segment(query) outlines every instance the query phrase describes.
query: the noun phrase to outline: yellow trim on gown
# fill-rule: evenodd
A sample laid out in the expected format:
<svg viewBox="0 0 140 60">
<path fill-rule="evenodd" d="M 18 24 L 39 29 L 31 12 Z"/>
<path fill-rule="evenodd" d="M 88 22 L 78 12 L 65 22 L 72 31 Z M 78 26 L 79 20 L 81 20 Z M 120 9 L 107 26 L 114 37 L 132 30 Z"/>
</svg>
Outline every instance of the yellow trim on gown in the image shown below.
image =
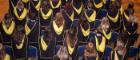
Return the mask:
<svg viewBox="0 0 140 60">
<path fill-rule="evenodd" d="M 105 49 L 106 41 L 105 37 L 102 36 L 102 40 L 99 46 L 98 38 L 95 36 L 96 43 L 96 47 L 97 51 L 99 51 L 103 53 Z"/>
<path fill-rule="evenodd" d="M 90 22 L 91 22 L 95 21 L 96 17 L 96 11 L 94 9 L 93 12 L 89 17 L 86 12 L 87 11 L 84 12 L 86 19 Z"/>
<path fill-rule="evenodd" d="M 11 60 L 11 58 L 9 54 L 7 54 L 4 56 L 4 60 Z"/>
<path fill-rule="evenodd" d="M 83 8 L 83 5 L 82 2 L 80 8 L 77 9 L 72 3 L 72 6 L 78 15 L 79 14 L 81 13 Z"/>
<path fill-rule="evenodd" d="M 112 33 L 110 31 L 107 35 L 106 33 L 103 29 L 103 34 L 108 40 L 112 37 L 111 36 Z"/>
<path fill-rule="evenodd" d="M 48 46 L 47 43 L 46 44 L 43 38 L 43 36 L 41 36 L 41 46 L 44 52 L 45 51 L 46 51 Z"/>
<path fill-rule="evenodd" d="M 59 35 L 63 32 L 64 26 L 64 20 L 63 23 L 60 27 L 57 26 L 55 21 L 53 21 L 53 25 L 54 31 L 55 31 L 57 35 Z"/>
<path fill-rule="evenodd" d="M 94 2 L 94 6 L 97 8 L 101 8 L 103 6 L 103 2 L 101 0 L 101 2 L 97 4 Z"/>
<path fill-rule="evenodd" d="M 80 23 L 80 27 L 83 35 L 86 37 L 90 34 L 90 26 L 89 24 L 89 28 L 86 30 L 85 31 L 81 25 Z"/>
<path fill-rule="evenodd" d="M 21 0 L 25 3 L 26 3 L 30 0 Z"/>
<path fill-rule="evenodd" d="M 25 35 L 24 35 L 20 44 L 18 45 L 16 44 L 17 49 L 22 49 L 25 41 Z"/>
<path fill-rule="evenodd" d="M 18 19 L 18 20 L 22 21 L 27 15 L 28 11 L 27 8 L 24 8 L 23 11 L 20 16 L 18 15 L 17 8 L 15 6 L 13 11 L 15 15 Z"/>
<path fill-rule="evenodd" d="M 59 1 L 56 6 L 54 6 L 52 0 L 49 0 L 50 4 L 52 8 L 56 8 L 60 7 L 61 3 L 62 3 L 61 0 L 59 0 Z"/>
<path fill-rule="evenodd" d="M 68 12 L 67 14 L 69 18 L 73 23 L 74 19 L 74 10 L 71 15 L 68 15 Z"/>
<path fill-rule="evenodd" d="M 7 28 L 3 20 L 2 23 L 2 27 L 6 34 L 11 35 L 13 32 L 15 28 L 15 23 L 16 22 L 12 21 L 12 23 L 11 23 L 9 28 Z"/>
<path fill-rule="evenodd" d="M 108 12 L 107 14 L 108 18 L 113 22 L 117 22 L 119 19 L 119 11 L 116 16 L 114 18 L 110 16 L 109 16 Z"/>
<path fill-rule="evenodd" d="M 53 12 L 52 8 L 51 10 L 50 8 L 49 11 L 45 14 L 43 13 L 42 8 L 40 10 L 42 18 L 45 20 L 46 20 L 50 17 Z"/>
</svg>

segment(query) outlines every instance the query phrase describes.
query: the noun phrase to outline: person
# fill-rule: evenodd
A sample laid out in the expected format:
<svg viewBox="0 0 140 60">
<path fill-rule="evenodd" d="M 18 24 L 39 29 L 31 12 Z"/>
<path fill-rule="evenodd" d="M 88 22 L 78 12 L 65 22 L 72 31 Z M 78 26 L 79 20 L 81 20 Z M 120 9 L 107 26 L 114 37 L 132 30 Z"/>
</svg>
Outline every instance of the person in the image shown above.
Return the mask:
<svg viewBox="0 0 140 60">
<path fill-rule="evenodd" d="M 118 32 L 119 33 L 121 29 L 122 24 L 121 21 L 120 17 L 121 15 L 120 11 L 117 5 L 119 4 L 116 2 L 112 2 L 110 6 L 110 8 L 107 13 L 107 16 L 109 20 L 110 25 L 112 30 Z"/>
<path fill-rule="evenodd" d="M 66 29 L 69 29 L 74 22 L 76 20 L 74 18 L 75 14 L 74 9 L 72 7 L 71 0 L 69 0 L 65 3 L 64 7 L 64 11 L 63 9 L 62 12 L 64 18 L 67 22 L 66 23 Z"/>
<path fill-rule="evenodd" d="M 72 3 L 72 9 L 73 7 L 75 13 L 74 16 L 75 14 L 74 18 L 76 19 L 79 19 L 81 16 L 82 11 L 84 6 L 83 5 L 82 0 L 73 0 Z"/>
<path fill-rule="evenodd" d="M 123 31 L 130 37 L 129 39 L 130 43 L 129 41 L 129 46 L 131 46 L 135 44 L 133 43 L 137 40 L 138 36 L 137 29 L 138 29 L 138 25 L 136 17 L 134 15 L 134 6 L 133 2 L 131 2 L 128 4 L 128 8 L 124 11 L 123 17 L 124 15 L 123 22 L 124 22 L 123 29 L 124 27 Z"/>
<path fill-rule="evenodd" d="M 28 13 L 28 9 L 27 6 L 25 6 L 23 2 L 20 0 L 19 0 L 17 4 L 18 5 L 14 5 L 12 2 L 13 9 L 14 7 L 13 12 L 13 17 L 14 15 L 16 25 L 25 25 L 26 19 Z"/>
<path fill-rule="evenodd" d="M 54 55 L 55 51 L 56 41 L 54 37 L 52 36 L 54 36 L 52 32 L 51 33 L 51 29 L 50 26 L 41 26 L 40 35 L 39 45 L 40 57 L 47 57 L 45 58 L 50 57 L 52 58 Z"/>
<path fill-rule="evenodd" d="M 12 40 L 11 41 L 11 37 L 15 28 L 16 24 L 15 25 L 14 17 L 12 16 L 8 13 L 6 13 L 4 19 L 4 21 L 3 19 L 0 25 L 0 30 L 1 28 L 0 32 L 1 31 L 2 42 L 7 44 L 10 45 Z"/>
<path fill-rule="evenodd" d="M 30 4 L 29 13 L 32 12 L 36 13 L 37 18 L 38 17 L 38 13 L 40 9 L 41 4 L 41 0 L 30 0 L 29 2 Z"/>
<path fill-rule="evenodd" d="M 60 12 L 61 9 L 60 9 L 62 5 L 62 1 L 60 0 L 49 0 L 49 3 L 51 7 L 52 8 L 54 13 L 53 14 L 54 17 L 58 12 Z"/>
<path fill-rule="evenodd" d="M 64 34 L 65 28 L 65 21 L 63 15 L 62 17 L 62 12 L 60 12 L 56 14 L 52 22 L 51 26 L 52 30 L 51 28 L 53 35 L 54 33 L 54 37 L 55 37 L 58 44 L 62 44 L 64 36 L 63 38 Z"/>
<path fill-rule="evenodd" d="M 75 28 L 74 26 L 69 29 L 67 31 L 66 29 L 65 38 L 66 47 L 70 56 L 70 58 L 71 56 L 73 60 L 77 59 L 76 58 L 77 53 L 76 50 L 77 52 L 78 40 L 78 36 L 77 38 L 78 33 L 78 29 L 75 25 Z"/>
<path fill-rule="evenodd" d="M 89 22 L 86 21 L 81 19 L 81 21 L 79 21 L 78 28 L 78 37 L 79 43 L 84 43 L 88 41 L 88 37 L 89 37 L 91 31 L 89 30 L 91 30 Z"/>
<path fill-rule="evenodd" d="M 40 10 L 39 10 L 40 24 L 41 26 L 45 26 L 48 25 L 46 26 L 50 25 L 53 14 L 53 11 L 50 5 L 49 6 L 49 1 L 47 0 L 43 0 L 41 3 Z"/>
<path fill-rule="evenodd" d="M 95 22 L 97 14 L 97 13 L 95 9 L 93 9 L 93 5 L 90 0 L 89 2 L 88 0 L 87 5 L 85 8 L 84 10 L 83 8 L 83 16 L 85 19 L 86 20 L 90 23 L 91 30 L 94 30 L 95 28 L 94 24 L 95 26 Z"/>
<path fill-rule="evenodd" d="M 121 40 L 117 40 L 117 43 L 115 49 L 114 47 L 114 52 L 111 54 L 114 54 L 114 60 L 115 59 L 120 59 L 118 60 L 123 59 L 124 59 L 124 57 L 126 53 L 126 47 L 125 43 Z M 116 56 L 117 54 L 117 57 L 115 57 Z M 113 57 L 112 56 L 112 58 L 113 58 Z"/>
<path fill-rule="evenodd" d="M 20 25 L 16 27 L 13 33 L 12 38 L 12 43 L 13 53 L 14 57 L 12 58 L 17 59 L 21 59 L 26 60 L 27 58 L 26 54 L 27 56 L 27 45 L 28 47 L 27 41 L 28 43 L 27 38 L 24 31 L 24 26 Z"/>
<path fill-rule="evenodd" d="M 27 20 L 24 27 L 25 27 L 25 33 L 27 36 L 29 45 L 31 42 L 31 44 L 34 43 L 37 45 L 38 44 L 39 34 L 39 17 L 37 17 L 36 13 L 30 10 L 29 11 L 30 14 L 27 16 Z"/>
<path fill-rule="evenodd" d="M 94 45 L 93 42 L 88 42 L 85 48 L 84 53 L 83 60 L 85 59 L 86 60 L 97 60 L 98 58 L 98 54 Z"/>
<path fill-rule="evenodd" d="M 12 60 L 10 55 L 6 53 L 6 51 L 4 46 L 1 42 L 0 44 L 0 60 Z"/>
</svg>

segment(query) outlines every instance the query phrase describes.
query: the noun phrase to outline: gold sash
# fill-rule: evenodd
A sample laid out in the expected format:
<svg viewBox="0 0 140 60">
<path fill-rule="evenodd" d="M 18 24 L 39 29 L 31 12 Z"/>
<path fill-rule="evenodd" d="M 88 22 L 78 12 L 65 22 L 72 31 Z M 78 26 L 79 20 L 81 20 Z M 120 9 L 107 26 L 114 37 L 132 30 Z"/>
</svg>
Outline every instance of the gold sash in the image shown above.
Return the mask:
<svg viewBox="0 0 140 60">
<path fill-rule="evenodd" d="M 117 14 L 114 18 L 108 15 L 110 14 L 107 13 L 108 18 L 113 22 L 117 22 L 119 17 L 119 10 Z"/>
<path fill-rule="evenodd" d="M 104 4 L 106 4 L 106 0 L 102 0 Z"/>
<path fill-rule="evenodd" d="M 9 28 L 7 28 L 4 22 L 5 21 L 2 21 L 2 25 L 3 29 L 4 30 L 6 34 L 11 35 L 13 32 L 15 28 L 15 23 L 16 22 L 12 21 L 12 23 L 11 23 Z"/>
<path fill-rule="evenodd" d="M 54 30 L 58 36 L 59 35 L 63 32 L 64 27 L 64 23 L 63 21 L 63 25 L 62 25 L 59 27 L 57 26 L 55 21 L 53 21 L 53 26 Z"/>
<path fill-rule="evenodd" d="M 17 49 L 22 49 L 25 41 L 25 34 L 22 39 L 22 42 L 18 45 L 16 44 Z"/>
<path fill-rule="evenodd" d="M 52 8 L 56 8 L 60 7 L 61 3 L 62 3 L 61 0 L 59 0 L 58 4 L 55 6 L 53 4 L 52 0 L 49 0 L 50 4 Z"/>
<path fill-rule="evenodd" d="M 99 51 L 103 53 L 105 49 L 106 41 L 105 37 L 102 36 L 102 40 L 99 46 L 98 38 L 95 36 L 96 43 L 96 47 L 97 51 Z"/>
<path fill-rule="evenodd" d="M 34 2 L 33 5 L 34 5 L 36 10 L 39 11 L 41 3 L 41 0 L 39 0 L 39 1 L 35 7 Z"/>
<path fill-rule="evenodd" d="M 29 25 L 25 24 L 25 31 L 27 36 L 31 31 L 31 29 L 27 26 Z"/>
<path fill-rule="evenodd" d="M 19 21 L 23 20 L 27 15 L 28 11 L 25 7 L 24 9 L 21 15 L 22 16 L 19 16 L 17 10 L 15 6 L 14 8 L 14 12 L 15 16 L 19 19 L 17 20 L 21 20 Z"/>
<path fill-rule="evenodd" d="M 115 56 L 114 60 L 119 60 L 119 58 L 117 52 L 115 50 Z"/>
<path fill-rule="evenodd" d="M 45 51 L 46 51 L 48 46 L 47 43 L 46 44 L 43 38 L 43 36 L 41 36 L 41 46 L 44 52 Z"/>
<path fill-rule="evenodd" d="M 26 3 L 30 0 L 21 0 L 25 3 Z"/>
<path fill-rule="evenodd" d="M 112 34 L 110 31 L 107 35 L 106 33 L 103 29 L 103 34 L 109 41 L 111 37 L 111 33 Z"/>
<path fill-rule="evenodd" d="M 94 2 L 94 6 L 97 8 L 101 8 L 103 6 L 103 2 L 101 0 L 101 2 L 97 4 Z"/>
<path fill-rule="evenodd" d="M 67 38 L 66 43 L 67 42 L 68 51 L 71 56 L 73 52 L 74 51 L 75 47 L 71 47 L 71 44 L 69 39 L 68 38 L 69 37 L 65 37 Z M 76 41 L 75 44 L 77 41 L 76 39 Z M 76 32 L 76 34 L 77 34 L 77 33 Z"/>
<path fill-rule="evenodd" d="M 89 16 L 87 15 L 86 11 L 84 12 L 85 14 L 86 19 L 90 22 L 91 22 L 95 21 L 96 15 L 96 11 L 94 10 L 92 14 Z"/>
<path fill-rule="evenodd" d="M 42 7 L 40 10 L 42 18 L 45 20 L 47 20 L 51 15 L 53 13 L 52 9 L 48 9 L 50 10 L 46 13 L 48 14 L 44 14 L 42 10 Z"/>
<path fill-rule="evenodd" d="M 68 15 L 68 12 L 67 14 L 69 18 L 73 23 L 74 19 L 74 10 L 71 15 Z"/>
<path fill-rule="evenodd" d="M 89 27 L 87 30 L 84 30 L 82 26 L 81 27 L 81 23 L 80 25 L 82 32 L 82 33 L 86 38 L 90 33 L 90 24 Z"/>
<path fill-rule="evenodd" d="M 81 13 L 83 8 L 83 4 L 81 2 L 82 6 L 81 4 L 80 8 L 77 9 L 72 3 L 72 6 L 77 13 L 80 14 Z"/>
<path fill-rule="evenodd" d="M 124 17 L 125 17 L 127 21 L 129 21 L 129 17 L 124 11 Z"/>
<path fill-rule="evenodd" d="M 11 60 L 10 57 L 9 53 L 8 55 L 7 53 L 4 58 L 4 60 Z"/>
</svg>

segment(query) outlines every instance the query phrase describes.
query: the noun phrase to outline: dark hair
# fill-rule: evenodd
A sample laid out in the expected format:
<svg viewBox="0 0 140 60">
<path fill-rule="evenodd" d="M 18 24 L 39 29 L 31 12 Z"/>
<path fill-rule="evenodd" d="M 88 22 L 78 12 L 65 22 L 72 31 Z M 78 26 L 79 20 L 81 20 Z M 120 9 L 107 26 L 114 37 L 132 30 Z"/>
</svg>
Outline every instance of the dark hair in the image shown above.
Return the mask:
<svg viewBox="0 0 140 60">
<path fill-rule="evenodd" d="M 133 16 L 134 12 L 134 3 L 133 2 L 129 2 L 127 9 L 129 10 L 129 14 L 132 14 Z"/>
<path fill-rule="evenodd" d="M 83 20 L 81 23 L 81 25 L 84 29 L 88 29 L 90 27 L 87 21 Z"/>
</svg>

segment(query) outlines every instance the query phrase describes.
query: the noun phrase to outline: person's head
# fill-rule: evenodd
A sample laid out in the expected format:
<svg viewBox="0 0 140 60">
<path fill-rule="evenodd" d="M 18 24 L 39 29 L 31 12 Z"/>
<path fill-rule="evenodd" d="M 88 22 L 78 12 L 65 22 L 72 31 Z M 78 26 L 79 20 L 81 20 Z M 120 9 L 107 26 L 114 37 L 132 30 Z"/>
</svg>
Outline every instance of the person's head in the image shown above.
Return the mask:
<svg viewBox="0 0 140 60">
<path fill-rule="evenodd" d="M 88 46 L 89 48 L 93 48 L 93 43 L 92 42 L 88 42 Z"/>
<path fill-rule="evenodd" d="M 59 28 L 63 23 L 64 25 L 64 18 L 62 14 L 62 12 L 57 12 L 59 13 L 56 13 L 55 17 L 55 21 Z"/>
<path fill-rule="evenodd" d="M 94 53 L 92 52 L 96 49 L 94 49 L 94 44 L 92 42 L 88 42 L 86 47 L 86 51 L 89 52 Z"/>
<path fill-rule="evenodd" d="M 89 8 L 93 8 L 93 5 L 91 1 L 88 1 L 88 6 Z"/>
<path fill-rule="evenodd" d="M 44 8 L 48 6 L 46 5 L 50 4 L 48 2 L 50 1 L 46 0 L 43 0 L 41 6 Z"/>
<path fill-rule="evenodd" d="M 13 19 L 14 18 L 9 15 L 11 14 L 6 13 L 4 17 L 4 20 L 5 24 L 9 26 Z"/>
<path fill-rule="evenodd" d="M 133 2 L 129 2 L 127 9 L 129 10 L 129 14 L 132 15 L 134 14 L 134 3 Z"/>
<path fill-rule="evenodd" d="M 24 3 L 20 0 L 19 2 L 18 0 L 17 7 L 19 9 L 23 9 L 24 7 Z"/>
<path fill-rule="evenodd" d="M 90 27 L 88 22 L 84 20 L 81 22 L 81 26 L 84 27 L 82 28 L 86 30 Z"/>
<path fill-rule="evenodd" d="M 38 15 L 34 12 L 30 10 L 29 11 L 30 15 L 29 13 L 29 18 L 32 19 L 36 20 L 37 16 Z"/>
</svg>

